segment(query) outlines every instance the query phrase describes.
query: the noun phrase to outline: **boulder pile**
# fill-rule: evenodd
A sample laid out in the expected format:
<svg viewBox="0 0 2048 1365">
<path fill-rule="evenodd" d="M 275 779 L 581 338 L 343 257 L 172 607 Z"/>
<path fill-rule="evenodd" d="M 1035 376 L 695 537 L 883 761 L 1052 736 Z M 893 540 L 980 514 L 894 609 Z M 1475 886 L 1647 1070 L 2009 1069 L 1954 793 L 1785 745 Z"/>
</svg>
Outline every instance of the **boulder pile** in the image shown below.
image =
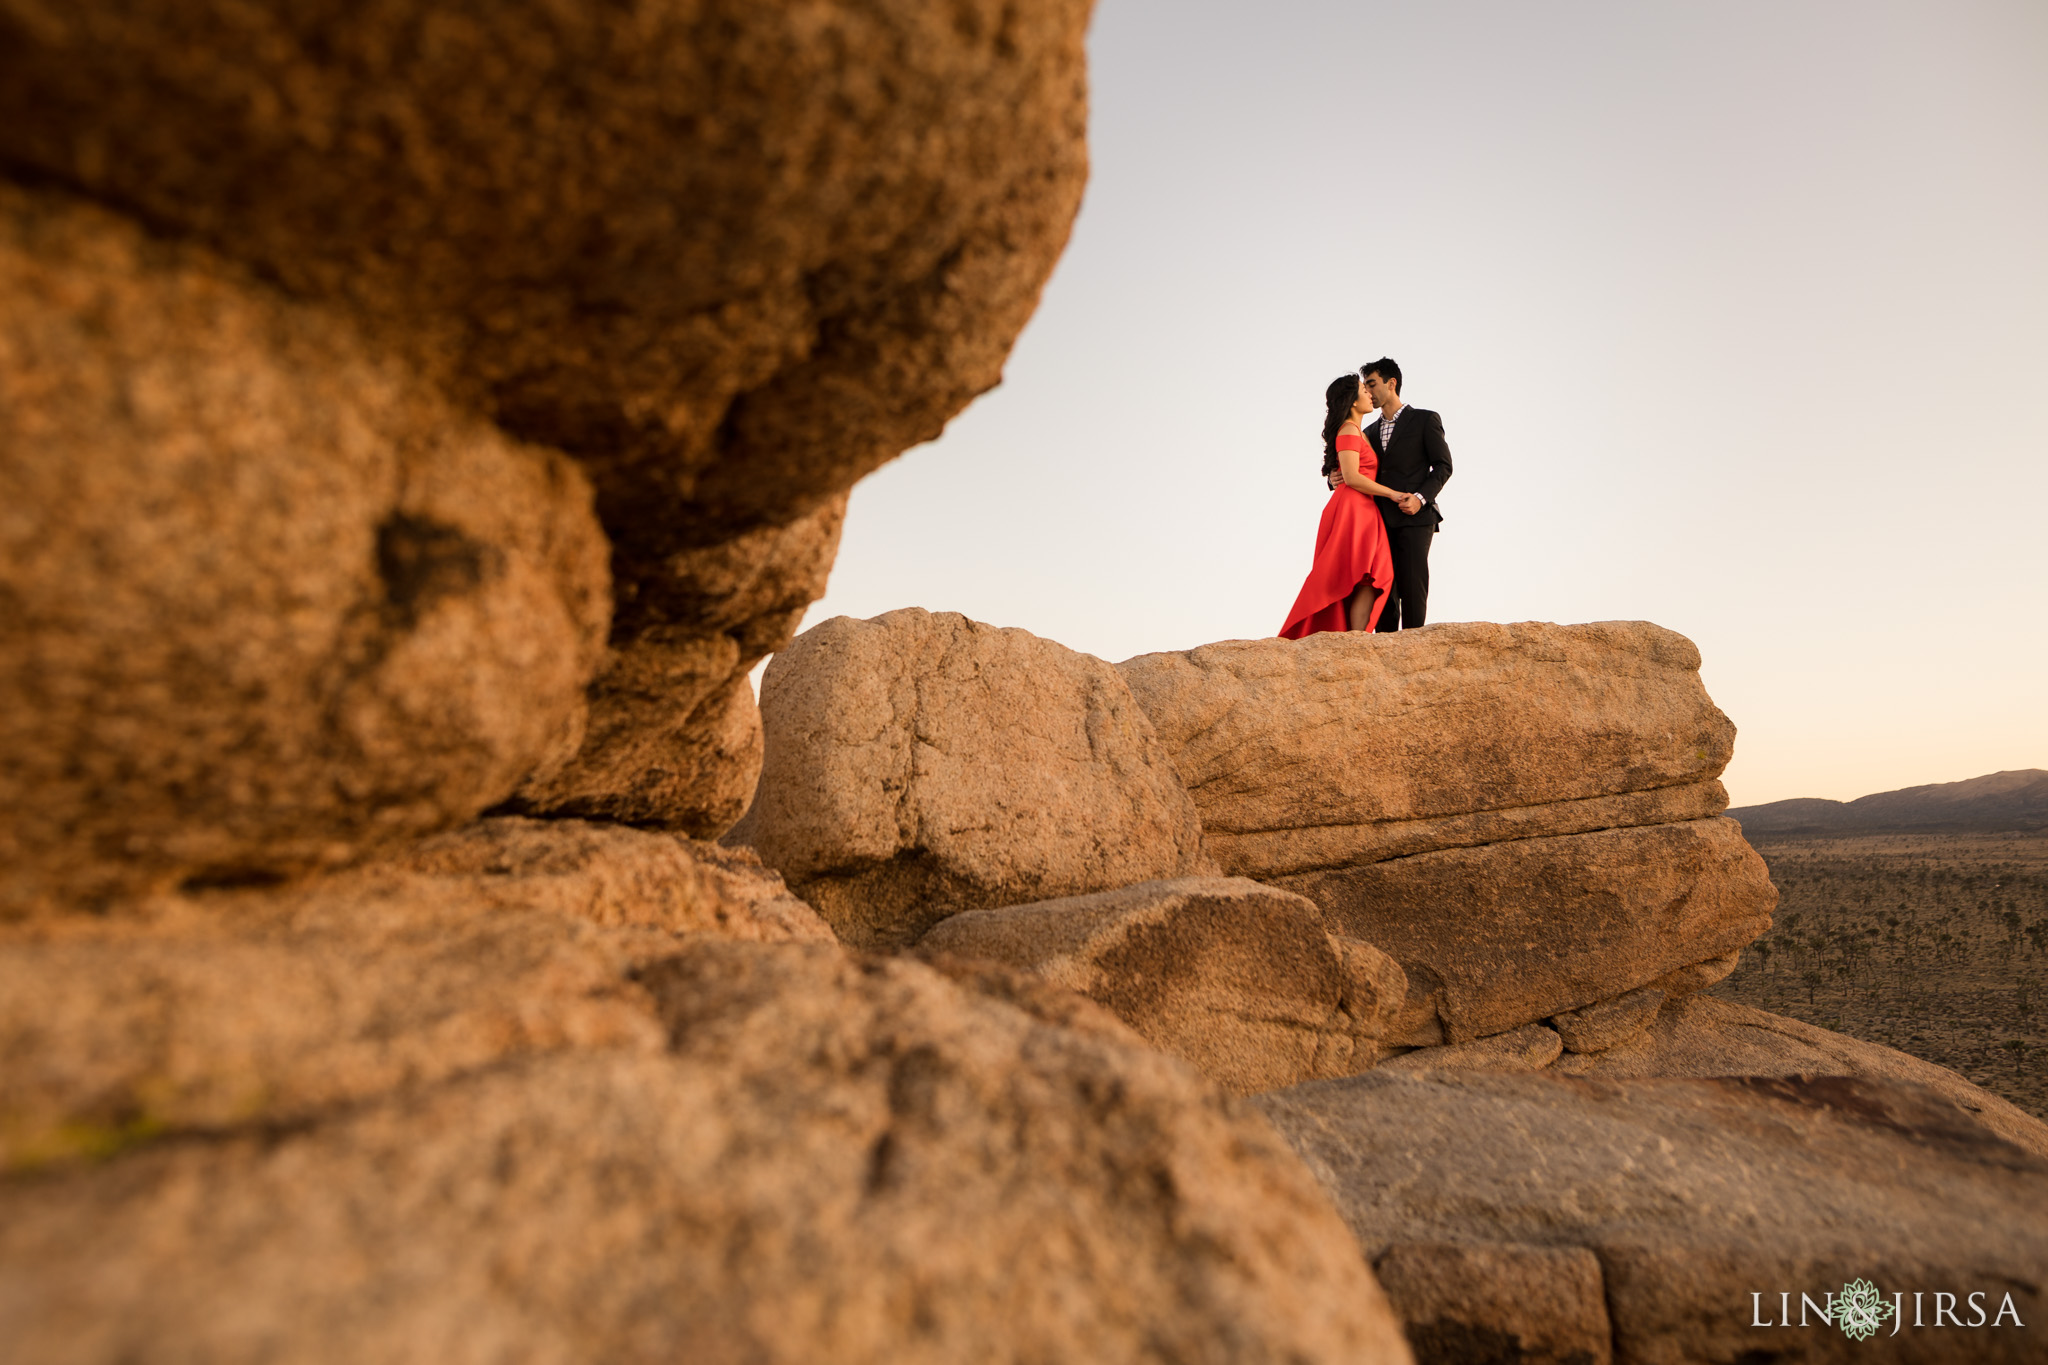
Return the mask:
<svg viewBox="0 0 2048 1365">
<path fill-rule="evenodd" d="M 753 809 L 730 838 L 751 840 L 842 932 L 934 962 L 995 961 L 1086 997 L 1226 1089 L 1253 1094 L 1337 1200 L 1423 1360 L 1728 1360 L 1784 1342 L 1738 1324 L 1739 1284 L 1806 1286 L 1816 1295 L 1867 1272 L 1891 1283 L 2042 1283 L 2048 1126 L 1947 1071 L 1880 1047 L 1702 996 L 1767 925 L 1777 892 L 1725 808 L 1719 777 L 1734 730 L 1702 689 L 1691 643 L 1649 623 L 1447 625 L 1396 634 L 1230 642 L 1105 666 L 1023 633 L 906 611 L 816 626 L 771 663 L 761 697 L 768 758 Z M 1923 1159 L 1902 1214 L 1923 1252 L 1876 1255 L 1888 1221 L 1886 1171 Z M 1169 768 L 1194 807 L 1199 849 L 1136 817 L 1173 806 L 1160 771 Z M 925 877 L 917 894 L 838 896 L 879 869 Z M 1033 869 L 944 882 L 933 868 Z M 2028 1345 L 2002 1339 L 1983 1359 L 2023 1359 Z M 2014 1301 L 2025 1321 L 2045 1306 L 2031 1288 Z M 1066 895 L 1038 897 L 1055 866 Z M 1150 849 L 1156 879 L 1130 882 Z"/>
<path fill-rule="evenodd" d="M 1028 634 L 916 608 L 791 634 L 831 568 L 848 488 L 992 385 L 1064 242 L 1085 179 L 1084 0 L 867 0 L 296 6 L 270 0 L 0 5 L 0 1337 L 24 1361 L 1308 1362 L 1718 1360 L 1783 1349 L 1729 1323 L 1722 1295 L 1837 1275 L 2004 1277 L 2028 1322 L 2041 1309 L 2044 1126 L 1938 1067 L 1699 995 L 1767 923 L 1775 895 L 1716 781 L 1734 741 L 1683 638 L 1648 624 L 1475 626 L 1220 644 L 1113 665 Z"/>
<path fill-rule="evenodd" d="M 1575 1012 L 1647 987 L 1673 994 L 1708 984 L 1766 924 L 1776 898 L 1761 860 L 1727 819 L 1719 775 L 1732 753 L 1734 728 L 1700 686 L 1698 653 L 1685 638 L 1645 622 L 1560 626 L 1456 624 L 1379 639 L 1332 633 L 1300 642 L 1240 641 L 1133 659 L 1120 666 L 1198 807 L 1207 851 L 1224 871 L 1280 885 L 1311 898 L 1346 932 L 1389 951 L 1408 972 L 1410 994 L 1392 1041 L 1452 1045 Z M 1613 1027 L 1566 1033 L 1612 1045 Z"/>
<path fill-rule="evenodd" d="M 848 488 L 992 386 L 1064 243 L 1085 182 L 1085 1 L 869 0 L 333 6 L 91 1 L 0 8 L 0 1330 L 10 1361 L 594 1361 L 1406 1360 L 1398 1326 L 1328 1198 L 1267 1121 L 1079 996 L 990 963 L 862 957 L 752 854 L 714 845 L 752 801 L 762 753 L 750 668 L 786 643 L 831 566 Z M 1178 852 L 1097 859 L 1113 881 L 1194 870 L 1200 831 L 1163 761 L 1153 810 L 1131 816 Z M 1063 861 L 1023 858 L 1015 884 L 1063 894 Z"/>
<path fill-rule="evenodd" d="M 1697 652 L 1685 638 L 1647 623 L 1450 625 L 1380 638 L 1358 633 L 1227 643 L 1108 665 L 1017 630 L 994 630 L 954 615 L 905 610 L 864 622 L 839 617 L 811 629 L 770 663 L 762 688 L 767 758 L 753 807 L 727 839 L 752 845 L 851 942 L 981 955 L 1038 971 L 1111 1007 L 1141 1032 L 1240 1089 L 1267 1089 L 1247 1077 L 1324 1077 L 1413 1051 L 1404 1064 L 1548 1066 L 1561 1055 L 1595 1056 L 1645 1034 L 1661 1010 L 1732 971 L 1740 948 L 1766 928 L 1777 893 L 1725 808 L 1719 773 L 1732 752 L 1733 728 L 1699 685 Z M 1270 1043 L 1263 1061 L 1166 1017 L 1255 1020 Z M 1342 990 L 1340 959 L 1372 986 Z M 1113 981 L 1143 980 L 1145 1001 Z"/>
</svg>

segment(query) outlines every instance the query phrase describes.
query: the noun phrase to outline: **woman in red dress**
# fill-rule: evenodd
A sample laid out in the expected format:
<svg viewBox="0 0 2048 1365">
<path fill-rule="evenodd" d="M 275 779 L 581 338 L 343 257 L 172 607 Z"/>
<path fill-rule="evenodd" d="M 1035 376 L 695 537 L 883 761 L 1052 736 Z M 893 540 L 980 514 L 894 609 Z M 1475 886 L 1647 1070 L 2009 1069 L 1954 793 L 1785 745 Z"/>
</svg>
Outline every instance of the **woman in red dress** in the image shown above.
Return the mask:
<svg viewBox="0 0 2048 1365">
<path fill-rule="evenodd" d="M 1362 433 L 1361 419 L 1371 405 L 1357 373 L 1334 380 L 1326 391 L 1327 408 L 1324 429 L 1324 475 L 1341 474 L 1323 511 L 1317 535 L 1313 565 L 1279 636 L 1296 640 L 1321 631 L 1372 631 L 1394 578 L 1389 543 L 1375 497 L 1400 497 L 1399 493 L 1374 481 L 1379 459 Z"/>
</svg>

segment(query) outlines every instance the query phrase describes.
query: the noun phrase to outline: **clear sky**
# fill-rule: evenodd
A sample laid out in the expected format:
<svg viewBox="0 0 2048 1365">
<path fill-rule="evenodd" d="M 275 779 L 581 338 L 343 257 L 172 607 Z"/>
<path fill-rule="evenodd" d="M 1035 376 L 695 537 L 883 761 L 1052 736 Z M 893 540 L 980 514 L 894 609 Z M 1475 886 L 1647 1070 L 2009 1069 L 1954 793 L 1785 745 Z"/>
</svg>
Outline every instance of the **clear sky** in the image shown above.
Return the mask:
<svg viewBox="0 0 2048 1365">
<path fill-rule="evenodd" d="M 1441 412 L 1456 465 L 1432 559 L 1432 621 L 1653 619 L 1699 643 L 1707 686 L 1741 731 L 1727 781 L 1737 805 L 1804 795 L 1842 797 L 2048 762 L 2048 3 L 1854 0 L 1702 4 L 1101 0 L 1090 37 L 1093 175 L 1072 241 L 997 390 L 856 490 L 831 588 L 807 621 L 916 605 L 1025 629 L 1108 659 L 1276 632 L 1308 568 L 1319 509 L 1321 391 L 1331 378 L 1384 352 L 1403 364 L 1409 401 Z"/>
</svg>

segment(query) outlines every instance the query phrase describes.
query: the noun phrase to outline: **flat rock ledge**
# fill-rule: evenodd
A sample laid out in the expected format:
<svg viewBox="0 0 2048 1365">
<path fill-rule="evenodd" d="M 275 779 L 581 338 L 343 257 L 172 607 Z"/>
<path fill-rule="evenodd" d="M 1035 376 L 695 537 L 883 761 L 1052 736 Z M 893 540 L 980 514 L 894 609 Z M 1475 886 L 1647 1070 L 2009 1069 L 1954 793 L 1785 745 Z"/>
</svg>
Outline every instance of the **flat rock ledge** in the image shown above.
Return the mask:
<svg viewBox="0 0 2048 1365">
<path fill-rule="evenodd" d="M 1603 1079 L 1770 1077 L 1853 1077 L 1910 1082 L 1941 1096 L 1970 1121 L 1981 1123 L 2006 1141 L 2048 1159 L 2048 1125 L 1950 1070 L 1899 1051 L 1712 996 L 1686 996 L 1666 1001 L 1643 1025 L 1598 1051 L 1573 1049 L 1554 1020 L 1462 1043 L 1393 1050 L 1379 1064 L 1380 1070 L 1530 1072 Z M 1621 1018 L 1641 1010 L 1640 1000 L 1630 1000 Z"/>
<path fill-rule="evenodd" d="M 1595 1080 L 1552 1075 L 1381 1071 L 1306 1084 L 1255 1099 L 1319 1175 L 1369 1258 L 1382 1267 L 1422 1359 L 1522 1359 L 1508 1354 L 1431 1354 L 1433 1341 L 1456 1347 L 1583 1340 L 1599 1331 L 1593 1303 L 1604 1301 L 1618 1361 L 1868 1360 L 1871 1347 L 1826 1324 L 1783 1326 L 1780 1293 L 1821 1303 L 1859 1278 L 1903 1299 L 1908 1319 L 1883 1358 L 1914 1361 L 2038 1361 L 2048 1293 L 2048 1162 L 2003 1140 L 1934 1091 L 1912 1083 L 1864 1077 Z M 1967 1321 L 1973 1291 L 1988 1321 L 1980 1331 L 1914 1327 L 1915 1294 L 1949 1293 Z M 1546 1288 L 1525 1298 L 1508 1290 L 1535 1280 Z M 1599 1295 L 1583 1280 L 1593 1271 L 1583 1252 L 1597 1259 Z M 1987 1325 L 2011 1296 L 2005 1327 Z"/>
<path fill-rule="evenodd" d="M 1732 753 L 1734 729 L 1699 682 L 1699 652 L 1683 636 L 1646 622 L 1454 624 L 1386 635 L 1323 634 L 1304 640 L 1228 641 L 1183 652 L 1139 656 L 1118 665 L 1196 802 L 1212 854 L 1224 871 L 1263 879 L 1435 850 L 1713 816 L 1727 804 L 1716 779 Z"/>
</svg>

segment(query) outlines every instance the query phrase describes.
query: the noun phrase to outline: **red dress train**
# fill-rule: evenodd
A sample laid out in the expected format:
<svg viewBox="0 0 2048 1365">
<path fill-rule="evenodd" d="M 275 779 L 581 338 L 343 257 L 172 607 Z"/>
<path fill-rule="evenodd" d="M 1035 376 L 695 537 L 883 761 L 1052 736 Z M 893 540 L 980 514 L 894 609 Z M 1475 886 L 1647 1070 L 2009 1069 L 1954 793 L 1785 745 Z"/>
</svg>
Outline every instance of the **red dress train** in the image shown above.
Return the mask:
<svg viewBox="0 0 2048 1365">
<path fill-rule="evenodd" d="M 1279 637 L 1298 639 L 1319 632 L 1348 630 L 1346 600 L 1368 577 L 1378 591 L 1365 629 L 1373 629 L 1386 603 L 1393 576 L 1390 549 L 1383 521 L 1373 498 L 1342 483 L 1332 493 L 1321 516 L 1311 569 Z M 1335 439 L 1338 450 L 1356 449 L 1360 474 L 1369 480 L 1377 475 L 1378 457 L 1363 436 L 1341 434 Z"/>
</svg>

